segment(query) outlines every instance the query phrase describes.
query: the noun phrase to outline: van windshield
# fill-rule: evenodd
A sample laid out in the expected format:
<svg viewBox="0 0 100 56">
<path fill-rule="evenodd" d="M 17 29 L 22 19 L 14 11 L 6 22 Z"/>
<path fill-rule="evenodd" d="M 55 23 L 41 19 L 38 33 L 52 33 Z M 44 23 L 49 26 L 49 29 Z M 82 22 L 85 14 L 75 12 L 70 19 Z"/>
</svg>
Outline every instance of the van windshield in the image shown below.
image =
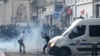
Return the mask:
<svg viewBox="0 0 100 56">
<path fill-rule="evenodd" d="M 66 30 L 65 29 L 64 34 L 63 32 L 61 36 L 65 36 L 71 29 L 73 29 L 78 23 L 79 22 L 83 19 L 79 19 L 75 21 L 74 21 L 70 27 Z"/>
</svg>

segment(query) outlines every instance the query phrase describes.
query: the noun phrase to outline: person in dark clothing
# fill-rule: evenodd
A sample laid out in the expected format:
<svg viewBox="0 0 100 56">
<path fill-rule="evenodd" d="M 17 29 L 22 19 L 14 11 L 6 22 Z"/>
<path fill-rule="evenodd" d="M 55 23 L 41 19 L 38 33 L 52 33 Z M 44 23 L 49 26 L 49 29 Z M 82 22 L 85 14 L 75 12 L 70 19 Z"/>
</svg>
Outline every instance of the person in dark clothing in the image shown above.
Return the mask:
<svg viewBox="0 0 100 56">
<path fill-rule="evenodd" d="M 23 53 L 25 53 L 25 46 L 23 42 L 24 40 L 24 35 L 25 31 L 23 31 L 18 38 L 19 47 L 20 51 L 21 54 L 22 50 L 22 46 L 23 48 Z"/>
<path fill-rule="evenodd" d="M 43 40 L 44 38 L 46 41 L 46 43 L 43 48 L 43 54 L 45 54 L 45 50 L 50 39 L 50 38 L 46 33 L 42 33 Z"/>
</svg>

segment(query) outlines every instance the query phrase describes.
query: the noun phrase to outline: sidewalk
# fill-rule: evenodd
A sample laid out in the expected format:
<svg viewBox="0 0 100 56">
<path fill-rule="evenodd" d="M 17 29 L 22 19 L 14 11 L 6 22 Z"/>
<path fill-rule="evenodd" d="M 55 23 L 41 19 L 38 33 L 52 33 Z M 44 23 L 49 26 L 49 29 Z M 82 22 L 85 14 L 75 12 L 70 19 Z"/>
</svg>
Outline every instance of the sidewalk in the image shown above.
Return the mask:
<svg viewBox="0 0 100 56">
<path fill-rule="evenodd" d="M 5 56 L 5 53 L 1 51 L 0 52 L 0 56 Z"/>
</svg>

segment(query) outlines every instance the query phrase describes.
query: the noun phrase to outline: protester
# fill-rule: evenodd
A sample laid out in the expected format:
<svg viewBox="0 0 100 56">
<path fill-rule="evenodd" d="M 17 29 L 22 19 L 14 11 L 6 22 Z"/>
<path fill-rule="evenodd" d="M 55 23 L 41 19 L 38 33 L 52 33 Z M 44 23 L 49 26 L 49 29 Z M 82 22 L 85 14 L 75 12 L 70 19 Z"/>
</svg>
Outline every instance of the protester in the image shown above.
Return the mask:
<svg viewBox="0 0 100 56">
<path fill-rule="evenodd" d="M 20 51 L 20 53 L 25 53 L 25 46 L 23 40 L 24 42 L 24 37 L 25 31 L 22 31 L 22 32 L 18 38 L 19 47 Z M 22 48 L 23 46 L 23 50 L 22 52 Z"/>
<path fill-rule="evenodd" d="M 46 42 L 46 43 L 43 48 L 43 54 L 45 54 L 45 50 L 50 39 L 50 38 L 47 34 L 42 32 L 42 36 L 44 40 L 45 38 Z"/>
</svg>

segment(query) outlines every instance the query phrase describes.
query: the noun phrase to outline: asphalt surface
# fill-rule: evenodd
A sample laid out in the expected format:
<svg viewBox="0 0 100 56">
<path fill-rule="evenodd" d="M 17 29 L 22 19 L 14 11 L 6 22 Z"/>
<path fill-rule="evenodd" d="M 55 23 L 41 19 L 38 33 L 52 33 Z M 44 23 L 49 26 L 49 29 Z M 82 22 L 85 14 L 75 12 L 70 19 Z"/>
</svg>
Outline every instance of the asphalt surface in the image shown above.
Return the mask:
<svg viewBox="0 0 100 56">
<path fill-rule="evenodd" d="M 39 53 L 26 53 L 24 54 L 20 53 L 8 52 L 3 53 L 6 55 L 4 56 L 53 56 L 55 55 L 51 55 Z M 91 55 L 74 55 L 77 56 L 93 56 Z M 100 55 L 96 55 L 99 56 L 100 56 Z M 2 56 L 1 54 L 0 56 Z M 94 56 L 95 56 L 95 55 L 94 54 Z"/>
<path fill-rule="evenodd" d="M 10 53 L 6 52 L 5 55 L 6 56 L 54 56 L 52 55 L 45 54 L 39 53 L 24 53 L 26 54 L 18 53 Z"/>
<path fill-rule="evenodd" d="M 52 55 L 44 54 L 46 55 L 42 54 L 38 54 L 28 53 L 23 54 L 17 53 L 5 53 L 5 56 L 54 56 Z M 93 56 L 91 55 L 74 55 L 77 56 Z M 100 55 L 96 55 L 99 56 L 100 56 Z"/>
</svg>

